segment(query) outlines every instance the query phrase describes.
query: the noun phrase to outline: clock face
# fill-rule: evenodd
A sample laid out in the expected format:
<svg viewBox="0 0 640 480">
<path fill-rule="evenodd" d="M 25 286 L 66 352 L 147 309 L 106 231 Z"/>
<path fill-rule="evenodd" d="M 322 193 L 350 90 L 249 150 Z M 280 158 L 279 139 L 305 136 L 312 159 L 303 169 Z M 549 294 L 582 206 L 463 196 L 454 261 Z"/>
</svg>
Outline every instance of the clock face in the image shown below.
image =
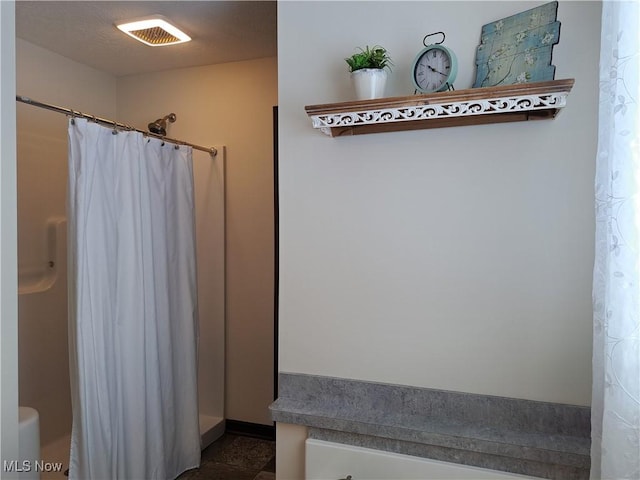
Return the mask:
<svg viewBox="0 0 640 480">
<path fill-rule="evenodd" d="M 434 92 L 445 89 L 447 82 L 453 83 L 452 74 L 455 74 L 451 55 L 443 49 L 438 47 L 433 47 L 425 50 L 416 59 L 413 70 L 413 79 L 417 89 L 424 93 Z"/>
</svg>

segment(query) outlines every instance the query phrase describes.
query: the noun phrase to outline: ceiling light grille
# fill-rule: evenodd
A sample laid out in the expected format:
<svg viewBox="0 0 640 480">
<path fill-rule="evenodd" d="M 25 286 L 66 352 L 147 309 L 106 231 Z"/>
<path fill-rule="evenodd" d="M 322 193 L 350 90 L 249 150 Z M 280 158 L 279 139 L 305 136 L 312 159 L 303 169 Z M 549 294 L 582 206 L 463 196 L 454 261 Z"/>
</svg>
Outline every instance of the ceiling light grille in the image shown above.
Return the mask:
<svg viewBox="0 0 640 480">
<path fill-rule="evenodd" d="M 156 16 L 150 18 L 140 19 L 117 25 L 117 28 L 133 38 L 142 42 L 150 46 L 163 46 L 186 42 L 192 40 L 189 36 L 157 14 Z"/>
<path fill-rule="evenodd" d="M 147 43 L 154 45 L 161 45 L 169 43 L 177 43 L 180 39 L 158 26 L 156 27 L 138 30 L 134 30 L 130 31 L 131 35 Z"/>
</svg>

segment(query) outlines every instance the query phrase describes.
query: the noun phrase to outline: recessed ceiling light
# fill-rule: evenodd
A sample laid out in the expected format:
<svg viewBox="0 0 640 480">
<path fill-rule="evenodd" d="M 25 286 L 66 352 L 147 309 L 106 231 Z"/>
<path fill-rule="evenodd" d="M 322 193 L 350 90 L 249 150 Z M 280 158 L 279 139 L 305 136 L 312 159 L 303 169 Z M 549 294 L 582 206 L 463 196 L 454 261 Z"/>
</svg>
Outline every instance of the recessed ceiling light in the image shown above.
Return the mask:
<svg viewBox="0 0 640 480">
<path fill-rule="evenodd" d="M 118 29 L 135 39 L 149 46 L 166 46 L 191 41 L 190 37 L 175 26 L 170 23 L 163 17 L 157 15 L 152 17 L 147 17 L 130 21 L 116 25 Z"/>
</svg>

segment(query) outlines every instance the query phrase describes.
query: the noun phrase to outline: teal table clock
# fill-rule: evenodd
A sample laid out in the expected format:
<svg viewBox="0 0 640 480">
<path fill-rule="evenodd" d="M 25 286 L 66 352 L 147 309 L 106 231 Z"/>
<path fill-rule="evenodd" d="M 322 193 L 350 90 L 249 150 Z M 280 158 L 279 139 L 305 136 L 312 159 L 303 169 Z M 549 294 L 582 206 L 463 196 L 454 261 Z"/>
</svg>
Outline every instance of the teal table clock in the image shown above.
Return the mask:
<svg viewBox="0 0 640 480">
<path fill-rule="evenodd" d="M 457 75 L 457 58 L 453 51 L 443 45 L 446 35 L 442 32 L 436 32 L 425 36 L 423 40 L 424 48 L 416 56 L 412 66 L 412 79 L 417 92 L 426 93 L 438 92 L 448 90 L 453 90 L 453 83 Z M 442 41 L 432 44 L 427 44 L 427 39 L 435 35 L 442 35 Z"/>
</svg>

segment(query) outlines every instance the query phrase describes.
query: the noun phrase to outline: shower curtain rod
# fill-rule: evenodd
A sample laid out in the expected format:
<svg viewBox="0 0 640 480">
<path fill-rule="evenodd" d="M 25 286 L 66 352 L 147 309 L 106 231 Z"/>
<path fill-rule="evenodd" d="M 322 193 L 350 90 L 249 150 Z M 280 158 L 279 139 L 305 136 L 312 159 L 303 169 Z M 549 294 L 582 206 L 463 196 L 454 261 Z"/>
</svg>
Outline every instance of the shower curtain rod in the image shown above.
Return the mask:
<svg viewBox="0 0 640 480">
<path fill-rule="evenodd" d="M 135 131 L 148 136 L 161 139 L 166 142 L 181 145 L 189 146 L 194 149 L 207 152 L 213 156 L 217 156 L 217 149 L 213 147 L 206 147 L 175 139 L 170 138 L 147 131 L 138 129 L 133 127 L 110 120 L 97 117 L 67 108 L 62 107 L 37 101 L 26 96 L 16 95 L 16 101 L 64 114 L 74 117 L 84 118 L 91 121 L 112 126 L 118 128 L 129 131 Z"/>
</svg>

